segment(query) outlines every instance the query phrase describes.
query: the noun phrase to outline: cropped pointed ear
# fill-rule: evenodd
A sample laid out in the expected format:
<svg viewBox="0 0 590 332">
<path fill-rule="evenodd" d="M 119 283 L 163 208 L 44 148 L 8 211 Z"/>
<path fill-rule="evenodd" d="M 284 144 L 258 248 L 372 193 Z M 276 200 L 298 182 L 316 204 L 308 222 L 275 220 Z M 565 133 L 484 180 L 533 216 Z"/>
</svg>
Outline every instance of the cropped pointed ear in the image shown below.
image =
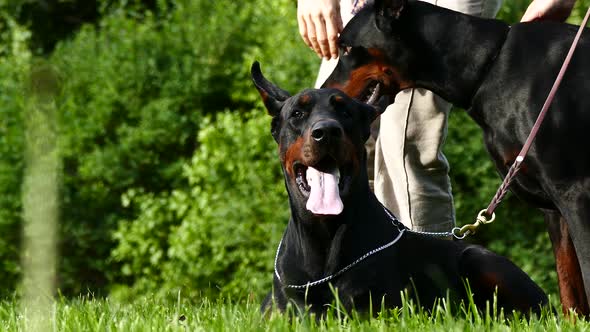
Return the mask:
<svg viewBox="0 0 590 332">
<path fill-rule="evenodd" d="M 384 30 L 386 31 L 391 29 L 391 24 L 395 22 L 399 18 L 407 4 L 407 0 L 375 0 L 374 8 L 375 10 L 375 15 L 377 26 L 380 30 Z"/>
<path fill-rule="evenodd" d="M 371 134 L 371 126 L 373 122 L 377 117 L 381 115 L 382 111 L 378 107 L 357 101 L 353 101 L 354 112 L 357 112 L 360 126 L 362 128 L 361 133 L 363 141 L 364 142 L 368 139 Z M 342 98 L 340 98 L 332 96 L 330 100 L 333 104 L 336 102 L 344 103 Z"/>
<path fill-rule="evenodd" d="M 285 101 L 290 97 L 289 93 L 283 90 L 267 80 L 263 75 L 261 71 L 259 62 L 255 61 L 252 65 L 251 70 L 251 76 L 255 86 L 259 92 L 266 108 L 268 112 L 273 118 L 279 115 L 281 109 Z"/>
</svg>

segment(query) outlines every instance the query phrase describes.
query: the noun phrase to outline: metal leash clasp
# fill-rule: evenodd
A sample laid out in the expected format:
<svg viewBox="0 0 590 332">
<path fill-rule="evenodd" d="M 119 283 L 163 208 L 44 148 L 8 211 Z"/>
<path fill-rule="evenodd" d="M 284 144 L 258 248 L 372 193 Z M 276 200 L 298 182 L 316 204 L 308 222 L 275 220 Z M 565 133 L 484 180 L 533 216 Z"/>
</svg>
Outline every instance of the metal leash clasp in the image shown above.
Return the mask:
<svg viewBox="0 0 590 332">
<path fill-rule="evenodd" d="M 495 213 L 492 213 L 490 219 L 487 219 L 486 213 L 487 209 L 484 209 L 479 212 L 475 223 L 465 225 L 461 227 L 456 227 L 452 229 L 452 233 L 455 238 L 460 239 L 464 239 L 468 235 L 475 234 L 478 227 L 483 224 L 487 224 L 492 223 L 495 219 Z"/>
</svg>

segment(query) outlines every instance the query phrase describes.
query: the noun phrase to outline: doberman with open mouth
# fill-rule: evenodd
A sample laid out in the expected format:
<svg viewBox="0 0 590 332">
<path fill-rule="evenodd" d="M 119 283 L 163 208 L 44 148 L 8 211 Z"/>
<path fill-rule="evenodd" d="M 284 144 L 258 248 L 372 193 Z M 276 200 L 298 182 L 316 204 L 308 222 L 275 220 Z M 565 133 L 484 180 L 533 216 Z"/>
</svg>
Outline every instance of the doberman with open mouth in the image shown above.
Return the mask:
<svg viewBox="0 0 590 332">
<path fill-rule="evenodd" d="M 374 4 L 363 9 L 350 21 L 340 35 L 340 60 L 323 87 L 338 88 L 357 99 L 374 101 L 383 95 L 393 96 L 402 89 L 418 87 L 430 90 L 457 106 L 468 110 L 468 114 L 481 126 L 486 147 L 501 175 L 505 176 L 525 141 L 550 90 L 578 28 L 572 25 L 550 22 L 521 23 L 510 26 L 499 20 L 477 18 L 419 1 L 397 0 L 376 0 Z M 564 310 L 574 308 L 581 314 L 590 315 L 588 300 L 590 296 L 590 154 L 580 145 L 587 141 L 590 124 L 590 71 L 590 37 L 586 28 L 559 89 L 521 169 L 510 188 L 516 195 L 544 212 L 556 260 L 561 300 Z"/>
<path fill-rule="evenodd" d="M 433 305 L 436 298 L 450 298 L 455 303 L 469 300 L 464 280 L 468 280 L 475 304 L 481 309 L 485 309 L 486 301 L 491 300 L 497 288 L 498 305 L 508 311 L 536 312 L 547 303 L 546 295 L 524 272 L 507 259 L 478 246 L 416 233 L 405 228 L 377 199 L 369 188 L 364 145 L 370 133 L 370 124 L 379 114 L 376 108 L 356 101 L 337 89 L 308 89 L 292 96 L 264 78 L 258 63 L 254 63 L 251 72 L 253 80 L 272 119 L 271 132 L 277 143 L 292 214 L 276 254 L 273 290 L 262 304 L 262 311 L 274 307 L 284 311 L 289 302 L 302 309 L 309 307 L 311 312 L 322 314 L 334 300 L 333 289 L 337 290 L 341 304 L 348 310 L 354 309 L 360 312 L 381 308 L 382 302 L 387 309 L 402 305 L 402 292 L 407 291 L 409 296 L 426 308 Z"/>
</svg>

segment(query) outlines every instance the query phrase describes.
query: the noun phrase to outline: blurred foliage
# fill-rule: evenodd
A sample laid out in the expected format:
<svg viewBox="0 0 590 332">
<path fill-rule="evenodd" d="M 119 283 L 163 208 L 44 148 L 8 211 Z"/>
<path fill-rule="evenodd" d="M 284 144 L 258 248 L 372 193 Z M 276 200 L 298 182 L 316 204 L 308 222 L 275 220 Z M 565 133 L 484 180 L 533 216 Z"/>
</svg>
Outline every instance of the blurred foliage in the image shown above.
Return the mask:
<svg viewBox="0 0 590 332">
<path fill-rule="evenodd" d="M 190 0 L 122 0 L 102 1 L 64 0 L 22 1 L 0 0 L 0 233 L 0 281 L 4 286 L 0 294 L 12 293 L 19 279 L 18 251 L 20 243 L 23 130 L 22 112 L 26 87 L 32 83 L 30 74 L 47 67 L 58 75 L 59 89 L 54 92 L 59 117 L 60 149 L 63 161 L 59 282 L 63 294 L 110 291 L 121 297 L 182 292 L 193 297 L 221 292 L 236 297 L 261 296 L 271 283 L 273 254 L 288 216 L 287 199 L 269 128 L 269 121 L 248 76 L 251 62 L 260 59 L 265 75 L 291 93 L 312 85 L 319 62 L 299 38 L 293 0 L 258 0 L 245 2 Z M 498 209 L 498 220 L 471 239 L 513 259 L 547 290 L 556 293 L 555 275 L 549 241 L 540 214 L 511 196 Z M 483 148 L 480 129 L 460 110 L 451 114 L 446 153 L 450 161 L 459 225 L 474 221 L 476 213 L 487 205 L 501 181 Z M 506 1 L 499 16 L 508 22 L 517 22 L 528 4 L 527 0 Z M 590 0 L 579 1 L 570 21 L 579 23 Z"/>
<path fill-rule="evenodd" d="M 288 216 L 288 204 L 280 167 L 276 154 L 276 144 L 268 135 L 269 118 L 261 108 L 244 117 L 237 113 L 225 112 L 217 115 L 215 123 L 207 118 L 199 135 L 200 147 L 184 170 L 183 177 L 188 178 L 189 188 L 158 196 L 130 191 L 124 197 L 125 204 L 138 204 L 141 212 L 138 218 L 129 223 L 123 221 L 115 235 L 120 243 L 113 253 L 114 259 L 123 263 L 122 273 L 134 279 L 134 290 L 140 293 L 153 292 L 176 295 L 176 290 L 189 297 L 212 295 L 221 291 L 237 298 L 250 294 L 259 295 L 268 290 L 272 274 L 269 269 L 273 261 L 276 239 L 280 237 Z"/>
<path fill-rule="evenodd" d="M 98 0 L 0 0 L 0 10 L 11 17 L 19 24 L 28 27 L 32 34 L 32 38 L 28 41 L 28 45 L 33 52 L 39 54 L 48 54 L 53 48 L 58 41 L 63 39 L 72 35 L 77 28 L 86 22 L 93 22 L 99 17 L 99 9 Z M 0 18 L 0 27 L 2 24 Z"/>
<path fill-rule="evenodd" d="M 160 18 L 149 11 L 131 14 L 126 10 L 116 10 L 101 20 L 98 27 L 85 26 L 71 42 L 58 45 L 51 58 L 65 80 L 61 103 L 64 167 L 69 176 L 65 178 L 63 220 L 63 251 L 77 253 L 62 265 L 68 275 L 76 276 L 66 288 L 78 291 L 77 286 L 94 287 L 106 284 L 106 273 L 112 283 L 135 283 L 138 271 L 120 273 L 124 259 L 107 260 L 114 245 L 111 234 L 118 224 L 130 219 L 134 223 L 142 223 L 146 217 L 136 207 L 151 209 L 143 201 L 126 208 L 121 205 L 121 196 L 131 190 L 156 197 L 165 196 L 174 189 L 191 188 L 189 179 L 182 176 L 182 169 L 200 143 L 197 138 L 203 116 L 227 109 L 242 113 L 253 108 L 258 99 L 256 91 L 252 89 L 248 74 L 249 64 L 258 57 L 271 67 L 274 58 L 294 65 L 280 69 L 292 84 L 305 85 L 300 78 L 310 77 L 311 69 L 305 70 L 305 57 L 296 51 L 299 44 L 294 33 L 294 25 L 279 25 L 280 17 L 271 13 L 285 11 L 279 7 L 295 9 L 285 3 L 262 4 L 258 2 L 238 3 L 231 1 L 175 1 L 173 8 L 161 2 Z M 269 26 L 279 26 L 271 34 L 265 33 Z M 274 46 L 275 40 L 282 40 L 281 49 Z M 272 49 L 262 57 L 262 49 Z M 100 258 L 88 261 L 87 257 Z"/>
<path fill-rule="evenodd" d="M 58 74 L 61 88 L 55 100 L 59 113 L 60 149 L 63 160 L 63 185 L 61 189 L 61 258 L 58 279 L 63 294 L 75 294 L 89 290 L 100 293 L 111 284 L 133 284 L 140 271 L 122 272 L 131 253 L 120 254 L 121 261 L 109 258 L 117 242 L 127 240 L 113 235 L 121 223 L 130 223 L 130 229 L 145 219 L 143 197 L 168 197 L 173 191 L 191 189 L 190 178 L 182 172 L 200 145 L 197 135 L 205 115 L 214 123 L 218 112 L 230 109 L 243 118 L 260 103 L 249 78 L 249 67 L 254 59 L 261 60 L 266 73 L 287 88 L 295 90 L 312 85 L 315 57 L 299 40 L 295 22 L 285 22 L 282 17 L 295 17 L 295 6 L 289 1 L 255 1 L 242 4 L 231 1 L 157 1 L 154 10 L 132 2 L 111 3 L 96 25 L 85 24 L 73 37 L 58 44 L 45 62 Z M 0 244 L 3 292 L 13 292 L 18 276 L 18 250 L 20 238 L 20 185 L 22 178 L 22 107 L 23 73 L 28 73 L 28 66 L 35 70 L 37 61 L 31 60 L 31 40 L 36 36 L 3 10 L 4 23 L 13 30 L 1 32 L 2 42 L 0 92 L 0 152 L 0 189 L 3 193 L 0 203 L 0 225 L 3 235 Z M 122 206 L 122 195 L 141 192 L 140 202 Z M 18 52 L 21 48 L 29 52 L 27 58 Z"/>
<path fill-rule="evenodd" d="M 24 82 L 28 73 L 31 55 L 26 46 L 31 33 L 6 16 L 5 25 L 0 27 L 0 77 L 0 235 L 0 284 L 6 285 L 0 290 L 0 294 L 8 294 L 13 292 L 20 276 L 19 255 L 21 229 L 20 225 L 22 204 L 20 198 L 24 159 L 24 134 L 23 111 L 25 103 L 24 92 Z"/>
</svg>

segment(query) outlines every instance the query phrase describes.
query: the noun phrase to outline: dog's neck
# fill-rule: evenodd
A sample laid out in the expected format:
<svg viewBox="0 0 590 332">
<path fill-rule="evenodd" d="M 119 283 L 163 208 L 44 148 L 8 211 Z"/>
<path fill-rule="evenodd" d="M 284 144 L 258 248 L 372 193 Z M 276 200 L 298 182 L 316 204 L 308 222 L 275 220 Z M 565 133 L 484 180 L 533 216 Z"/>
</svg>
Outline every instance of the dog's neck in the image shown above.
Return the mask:
<svg viewBox="0 0 590 332">
<path fill-rule="evenodd" d="M 365 167 L 359 177 L 353 181 L 350 196 L 343 198 L 344 206 L 343 212 L 337 216 L 316 216 L 305 209 L 305 204 L 294 199 L 290 192 L 291 217 L 283 241 L 283 248 L 278 258 L 277 268 L 285 283 L 305 283 L 311 280 L 320 279 L 342 268 L 370 250 L 391 240 L 397 233 L 397 229 L 393 227 L 381 204 L 370 190 Z M 296 257 L 297 263 L 282 264 L 282 257 Z M 364 237 L 367 241 L 360 241 Z M 298 188 L 289 188 L 290 191 Z"/>
<path fill-rule="evenodd" d="M 509 31 L 510 27 L 502 21 L 475 17 L 431 5 L 420 1 L 410 3 L 402 25 L 406 31 L 412 31 L 411 42 L 415 47 L 420 49 L 420 60 L 414 61 L 416 65 L 409 69 L 415 85 L 432 91 L 459 107 L 468 108 L 475 93 L 488 72 L 491 65 L 500 51 Z"/>
</svg>

